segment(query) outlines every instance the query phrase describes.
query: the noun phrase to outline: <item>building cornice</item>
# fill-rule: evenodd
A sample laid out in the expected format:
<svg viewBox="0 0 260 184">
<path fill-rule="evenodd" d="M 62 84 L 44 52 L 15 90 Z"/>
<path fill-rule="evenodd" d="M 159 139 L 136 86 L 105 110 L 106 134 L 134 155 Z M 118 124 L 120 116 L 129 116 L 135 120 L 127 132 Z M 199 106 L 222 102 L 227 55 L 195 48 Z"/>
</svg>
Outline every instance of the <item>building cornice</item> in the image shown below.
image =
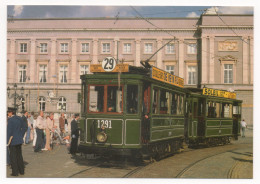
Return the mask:
<svg viewBox="0 0 260 184">
<path fill-rule="evenodd" d="M 255 27 L 253 25 L 251 26 L 246 25 L 248 26 L 233 26 L 235 25 L 231 26 L 233 25 L 228 26 L 224 25 L 225 26 L 211 26 L 202 25 L 198 26 L 199 29 L 208 28 L 216 28 L 214 29 L 219 28 L 228 28 L 226 29 L 235 28 L 243 28 L 252 29 Z"/>
<path fill-rule="evenodd" d="M 7 32 L 41 32 L 57 32 L 61 31 L 70 32 L 80 31 L 87 32 L 95 32 L 99 31 L 102 32 L 106 31 L 109 32 L 114 31 L 112 32 L 119 31 L 123 32 L 136 31 L 156 31 L 158 32 L 163 31 L 161 32 L 168 31 L 194 31 L 198 30 L 196 28 L 188 29 L 153 29 L 149 28 L 143 29 L 116 29 L 112 28 L 108 29 L 87 29 L 83 28 L 77 29 L 43 29 L 20 29 L 16 28 L 18 29 L 8 29 Z"/>
</svg>

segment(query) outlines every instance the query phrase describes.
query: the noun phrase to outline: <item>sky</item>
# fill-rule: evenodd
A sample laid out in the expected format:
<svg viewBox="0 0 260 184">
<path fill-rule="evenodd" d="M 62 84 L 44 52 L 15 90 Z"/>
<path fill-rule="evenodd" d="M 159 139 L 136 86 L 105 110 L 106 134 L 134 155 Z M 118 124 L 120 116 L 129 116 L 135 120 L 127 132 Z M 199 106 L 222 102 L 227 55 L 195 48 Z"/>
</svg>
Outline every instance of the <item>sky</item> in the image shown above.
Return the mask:
<svg viewBox="0 0 260 184">
<path fill-rule="evenodd" d="M 238 7 L 230 6 L 215 6 L 217 7 L 209 6 L 100 6 L 90 5 L 86 6 L 54 5 L 45 6 L 47 5 L 15 5 L 7 5 L 7 17 L 10 18 L 79 18 L 102 17 L 117 17 L 121 18 L 128 17 L 134 17 L 142 15 L 144 17 L 199 17 L 206 10 L 214 12 L 225 14 L 253 14 L 253 7 L 247 6 Z"/>
</svg>

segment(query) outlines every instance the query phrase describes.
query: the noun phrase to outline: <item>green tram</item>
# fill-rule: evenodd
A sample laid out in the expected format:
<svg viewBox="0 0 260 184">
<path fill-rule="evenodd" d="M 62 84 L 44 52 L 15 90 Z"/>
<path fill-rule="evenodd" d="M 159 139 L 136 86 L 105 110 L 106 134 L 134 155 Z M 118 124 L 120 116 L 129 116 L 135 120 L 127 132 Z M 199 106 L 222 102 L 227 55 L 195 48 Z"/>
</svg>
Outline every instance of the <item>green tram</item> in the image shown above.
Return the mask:
<svg viewBox="0 0 260 184">
<path fill-rule="evenodd" d="M 213 143 L 228 142 L 231 137 L 237 137 L 239 133 L 239 124 L 241 117 L 241 102 L 234 99 L 204 95 L 201 93 L 202 89 L 190 89 L 182 87 L 184 83 L 183 79 L 163 71 L 155 67 L 148 68 L 118 64 L 111 72 L 104 71 L 101 65 L 91 65 L 90 69 L 93 74 L 87 74 L 81 76 L 82 83 L 80 133 L 79 151 L 86 154 L 94 154 L 106 156 L 117 155 L 131 156 L 142 159 L 146 157 L 161 158 L 179 151 L 183 146 L 184 141 L 190 144 Z M 232 113 L 236 110 L 236 114 Z"/>
</svg>

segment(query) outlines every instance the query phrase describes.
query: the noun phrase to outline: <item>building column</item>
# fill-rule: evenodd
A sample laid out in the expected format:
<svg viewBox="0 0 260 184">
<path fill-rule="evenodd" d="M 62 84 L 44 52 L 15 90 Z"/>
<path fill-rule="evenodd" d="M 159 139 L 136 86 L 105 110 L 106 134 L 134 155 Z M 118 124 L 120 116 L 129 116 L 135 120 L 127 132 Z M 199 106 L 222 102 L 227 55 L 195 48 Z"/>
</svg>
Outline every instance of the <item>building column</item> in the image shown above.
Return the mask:
<svg viewBox="0 0 260 184">
<path fill-rule="evenodd" d="M 182 78 L 184 78 L 184 66 L 185 68 L 184 63 L 184 46 L 183 41 L 184 41 L 183 39 L 179 39 L 178 42 L 179 42 L 178 46 L 179 45 L 178 62 L 178 68 L 179 66 L 178 70 L 179 70 L 178 76 Z"/>
<path fill-rule="evenodd" d="M 116 60 L 116 62 L 118 58 L 119 62 L 121 58 L 119 58 L 118 53 L 118 48 L 119 40 L 120 39 L 116 38 L 114 40 L 114 56 L 113 56 Z"/>
<path fill-rule="evenodd" d="M 250 52 L 249 50 L 250 54 L 250 84 L 253 84 L 254 80 L 254 60 L 253 56 L 254 52 L 253 54 L 254 50 L 254 39 L 253 37 L 249 37 L 249 44 Z"/>
<path fill-rule="evenodd" d="M 207 39 L 204 35 L 204 37 L 202 37 L 201 46 L 201 84 L 207 84 L 208 82 L 207 61 Z"/>
<path fill-rule="evenodd" d="M 98 64 L 98 39 L 95 38 L 93 41 L 93 58 L 92 63 L 94 64 Z"/>
<path fill-rule="evenodd" d="M 241 38 L 245 41 L 241 42 L 243 43 L 243 53 L 242 51 L 243 57 L 242 55 L 243 59 L 243 71 L 242 69 L 243 75 L 243 84 L 248 84 L 249 82 L 249 63 L 248 58 L 249 60 L 248 53 L 248 41 L 247 37 L 243 37 Z"/>
<path fill-rule="evenodd" d="M 72 39 L 72 43 L 71 56 L 72 54 L 71 61 L 71 65 L 70 63 L 71 69 L 71 83 L 75 83 L 77 82 L 77 78 L 79 77 L 77 70 L 77 65 L 78 67 L 77 62 L 77 39 L 75 38 Z"/>
<path fill-rule="evenodd" d="M 209 40 L 210 51 L 209 56 L 210 57 L 209 62 L 210 62 L 209 67 L 209 82 L 210 84 L 214 84 L 215 81 L 214 76 L 214 67 L 215 69 L 214 64 L 214 37 L 210 37 Z M 203 69 L 202 71 L 204 71 Z"/>
<path fill-rule="evenodd" d="M 141 57 L 141 53 L 140 40 L 138 39 L 135 40 L 136 44 L 136 56 L 134 64 L 136 66 L 140 66 Z"/>
<path fill-rule="evenodd" d="M 164 70 L 163 66 L 162 65 L 162 50 L 161 50 L 155 55 L 157 55 L 157 59 L 156 64 L 157 67 Z M 157 39 L 157 50 L 162 47 L 162 39 Z"/>
<path fill-rule="evenodd" d="M 50 63 L 50 67 L 48 67 L 50 70 L 50 74 L 49 76 L 50 82 L 54 82 L 52 83 L 59 82 L 55 80 L 58 80 L 58 68 L 56 68 L 56 44 L 57 42 L 56 38 L 53 38 L 51 41 L 51 54 Z"/>
<path fill-rule="evenodd" d="M 16 77 L 17 77 L 16 73 L 18 72 L 15 72 L 16 67 L 15 64 L 15 53 L 16 55 L 15 48 L 15 41 L 16 43 L 15 39 L 11 39 L 10 42 L 11 40 L 10 47 L 9 62 L 10 64 L 8 70 L 9 70 L 8 74 L 8 78 L 7 81 L 10 82 L 15 83 L 16 81 Z"/>
<path fill-rule="evenodd" d="M 29 56 L 30 60 L 30 82 L 33 83 L 37 82 L 38 80 L 38 74 L 39 72 L 36 66 L 36 62 L 35 58 L 36 54 L 36 48 L 35 39 L 31 39 L 30 43 L 31 42 L 30 58 Z"/>
</svg>

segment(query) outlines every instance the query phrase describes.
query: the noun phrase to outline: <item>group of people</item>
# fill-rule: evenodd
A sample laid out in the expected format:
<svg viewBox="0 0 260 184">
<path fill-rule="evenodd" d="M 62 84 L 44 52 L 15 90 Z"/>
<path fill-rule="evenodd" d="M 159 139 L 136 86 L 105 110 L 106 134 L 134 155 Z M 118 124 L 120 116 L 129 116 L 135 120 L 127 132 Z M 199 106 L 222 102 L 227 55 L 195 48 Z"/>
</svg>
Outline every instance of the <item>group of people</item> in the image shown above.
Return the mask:
<svg viewBox="0 0 260 184">
<path fill-rule="evenodd" d="M 51 136 L 53 132 L 58 130 L 54 123 L 54 115 L 55 114 L 51 113 L 45 117 L 43 111 L 40 111 L 38 116 L 33 113 L 29 114 L 27 111 L 23 113 L 22 117 L 16 115 L 14 108 L 8 108 L 7 115 L 7 151 L 7 164 L 11 165 L 12 171 L 12 176 L 18 176 L 18 174 L 24 175 L 24 165 L 22 153 L 22 144 L 29 144 L 31 141 L 35 153 L 51 150 Z M 71 123 L 71 136 L 66 136 L 71 139 L 70 154 L 76 154 L 77 150 L 77 145 L 79 134 L 78 124 L 79 114 L 75 114 Z M 59 121 L 59 133 L 62 139 L 64 138 L 68 124 L 69 123 L 62 112 Z"/>
</svg>

